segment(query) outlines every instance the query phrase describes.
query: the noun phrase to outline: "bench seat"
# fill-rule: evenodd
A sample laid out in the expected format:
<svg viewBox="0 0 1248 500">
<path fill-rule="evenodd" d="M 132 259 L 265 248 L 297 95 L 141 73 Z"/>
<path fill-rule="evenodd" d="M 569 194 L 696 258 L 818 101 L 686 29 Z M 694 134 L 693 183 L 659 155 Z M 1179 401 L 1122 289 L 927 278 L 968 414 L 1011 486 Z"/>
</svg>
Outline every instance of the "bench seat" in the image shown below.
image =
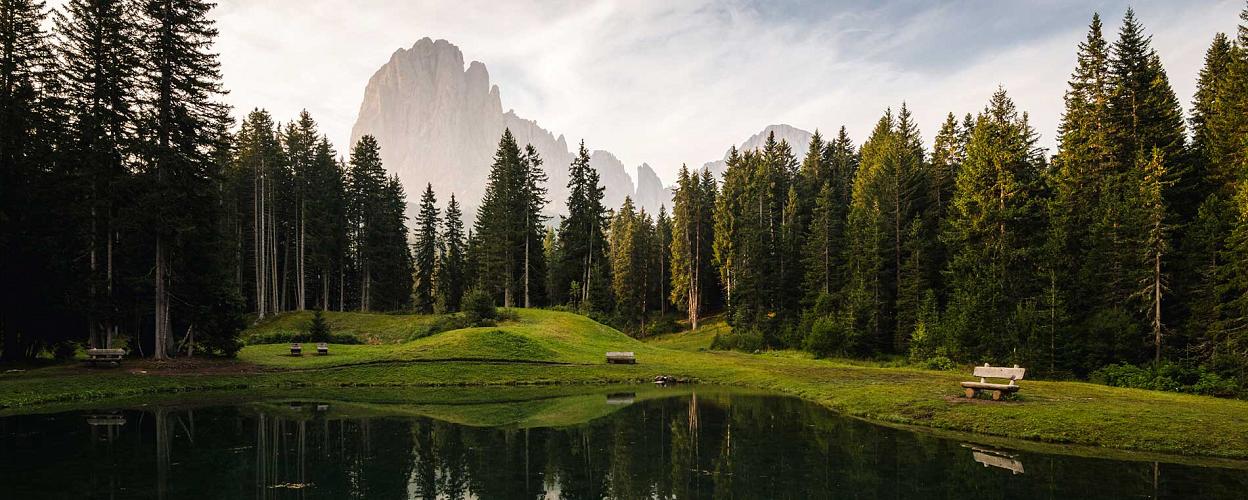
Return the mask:
<svg viewBox="0 0 1248 500">
<path fill-rule="evenodd" d="M 123 349 L 86 349 L 87 359 L 82 362 L 87 364 L 94 365 L 101 363 L 106 363 L 111 366 L 119 366 L 127 352 Z"/>
<path fill-rule="evenodd" d="M 1009 392 L 1014 392 L 1019 390 L 1020 386 L 1016 385 L 973 382 L 962 382 L 961 386 L 965 388 L 970 388 L 984 390 L 999 390 Z"/>
<path fill-rule="evenodd" d="M 636 360 L 634 352 L 607 352 L 605 357 L 608 364 L 635 364 Z"/>
<path fill-rule="evenodd" d="M 1018 391 L 1019 387 L 1015 382 L 1024 378 L 1026 369 L 1015 365 L 1011 367 L 994 367 L 987 364 L 973 368 L 973 375 L 981 379 L 977 381 L 961 382 L 966 398 L 975 398 L 980 391 L 991 391 L 992 399 L 999 402 L 1005 395 L 1012 394 Z M 988 378 L 995 379 L 1008 379 L 1008 384 L 989 383 Z"/>
</svg>

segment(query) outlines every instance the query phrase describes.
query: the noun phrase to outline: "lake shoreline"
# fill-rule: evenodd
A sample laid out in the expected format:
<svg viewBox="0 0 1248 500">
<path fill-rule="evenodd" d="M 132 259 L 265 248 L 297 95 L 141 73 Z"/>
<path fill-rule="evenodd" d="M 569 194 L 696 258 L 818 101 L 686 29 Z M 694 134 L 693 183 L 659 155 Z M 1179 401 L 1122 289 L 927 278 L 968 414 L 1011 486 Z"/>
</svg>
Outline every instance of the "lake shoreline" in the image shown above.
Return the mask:
<svg viewBox="0 0 1248 500">
<path fill-rule="evenodd" d="M 804 357 L 790 353 L 745 354 L 740 352 L 675 350 L 639 342 L 584 317 L 566 313 L 522 310 L 519 320 L 495 328 L 451 331 L 407 343 L 369 346 L 331 345 L 331 356 L 288 356 L 283 345 L 248 346 L 237 360 L 210 360 L 191 370 L 174 362 L 128 361 L 120 369 L 92 369 L 73 364 L 47 366 L 18 373 L 0 373 L 0 414 L 38 412 L 39 408 L 119 398 L 225 390 L 285 390 L 294 394 L 315 389 L 364 388 L 545 386 L 576 387 L 649 382 L 657 375 L 678 376 L 709 384 L 764 390 L 808 400 L 841 414 L 879 424 L 937 430 L 1045 444 L 1236 460 L 1248 459 L 1248 405 L 1246 401 L 1110 387 L 1080 382 L 1024 381 L 1017 397 L 1001 402 L 961 399 L 959 381 L 970 380 L 969 374 L 905 368 L 886 368 Z M 637 365 L 607 365 L 600 356 L 616 347 L 637 352 Z"/>
</svg>

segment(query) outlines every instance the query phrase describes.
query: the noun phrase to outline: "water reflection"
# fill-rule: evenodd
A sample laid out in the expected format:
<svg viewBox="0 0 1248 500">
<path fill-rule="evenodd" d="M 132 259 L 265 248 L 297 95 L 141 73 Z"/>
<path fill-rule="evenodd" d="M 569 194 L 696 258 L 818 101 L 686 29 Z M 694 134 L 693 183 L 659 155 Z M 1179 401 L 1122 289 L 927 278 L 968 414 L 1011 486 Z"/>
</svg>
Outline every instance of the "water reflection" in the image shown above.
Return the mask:
<svg viewBox="0 0 1248 500">
<path fill-rule="evenodd" d="M 615 392 L 576 399 L 548 399 L 501 406 L 468 404 L 360 405 L 339 402 L 265 403 L 193 408 L 177 406 L 0 418 L 0 498 L 251 498 L 262 499 L 349 498 L 389 499 L 544 498 L 968 498 L 1176 497 L 1239 498 L 1248 485 L 1248 474 L 1240 470 L 1057 456 L 988 448 L 866 424 L 793 399 L 708 390 L 656 398 L 656 392 Z M 512 422 L 587 414 L 588 422 L 562 427 L 478 426 L 507 412 Z"/>
</svg>

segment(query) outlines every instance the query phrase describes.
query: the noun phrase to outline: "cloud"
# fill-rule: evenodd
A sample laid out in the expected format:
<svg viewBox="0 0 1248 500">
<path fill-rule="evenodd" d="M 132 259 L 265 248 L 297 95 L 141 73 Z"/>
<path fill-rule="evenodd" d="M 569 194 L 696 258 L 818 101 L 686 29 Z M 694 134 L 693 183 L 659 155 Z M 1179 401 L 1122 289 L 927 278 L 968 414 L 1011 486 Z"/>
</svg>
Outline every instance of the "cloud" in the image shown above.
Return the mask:
<svg viewBox="0 0 1248 500">
<path fill-rule="evenodd" d="M 437 2 L 317 0 L 222 0 L 214 13 L 221 33 L 218 42 L 230 102 L 239 113 L 262 106 L 282 120 L 293 119 L 300 109 L 308 109 L 343 153 L 368 78 L 397 49 L 426 36 L 449 39 L 464 51 L 466 59 L 484 61 L 502 92 L 503 105 L 574 142 L 583 137 L 591 148 L 610 150 L 630 166 L 647 162 L 670 181 L 681 163 L 696 165 L 721 156 L 724 149 L 774 122 L 833 131 L 844 123 L 857 143 L 862 141 L 885 108 L 907 102 L 929 143 L 945 114 L 979 111 L 999 84 L 1032 116 L 1045 145 L 1052 146 L 1066 81 L 1093 10 L 1100 10 L 1112 38 L 1127 4 L 1118 1 L 1029 3 L 980 1 L 940 4 L 912 1 L 830 3 L 800 0 L 774 2 L 652 1 L 619 0 L 535 2 Z M 1167 68 L 1181 102 L 1189 102 L 1205 48 L 1216 31 L 1234 31 L 1243 2 L 1206 0 L 1190 2 L 1142 2 L 1135 6 Z"/>
</svg>

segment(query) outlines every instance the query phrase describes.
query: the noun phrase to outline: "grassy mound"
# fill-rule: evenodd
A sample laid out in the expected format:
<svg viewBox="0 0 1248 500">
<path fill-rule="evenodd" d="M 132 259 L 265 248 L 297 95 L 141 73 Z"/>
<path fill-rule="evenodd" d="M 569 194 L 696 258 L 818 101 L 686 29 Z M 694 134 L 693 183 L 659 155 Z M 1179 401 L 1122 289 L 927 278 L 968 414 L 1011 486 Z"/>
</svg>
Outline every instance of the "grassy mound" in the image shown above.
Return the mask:
<svg viewBox="0 0 1248 500">
<path fill-rule="evenodd" d="M 329 356 L 305 355 L 301 357 L 289 357 L 289 348 L 286 344 L 255 345 L 244 348 L 239 354 L 240 359 L 262 366 L 281 368 L 322 368 L 370 363 L 428 361 L 487 361 L 577 364 L 603 364 L 606 351 L 634 351 L 653 352 L 652 348 L 616 330 L 579 315 L 553 311 L 524 309 L 516 311 L 518 319 L 504 322 L 496 326 L 452 330 L 396 345 L 331 345 Z M 430 321 L 431 316 L 394 316 L 391 318 L 406 318 L 418 328 Z"/>
<path fill-rule="evenodd" d="M 412 315 L 325 311 L 324 316 L 332 331 L 336 334 L 354 335 L 364 343 L 386 343 L 391 344 L 404 342 L 414 334 L 425 331 L 438 317 L 431 315 Z M 293 333 L 306 331 L 313 316 L 313 311 L 303 311 L 285 313 L 267 318 L 246 329 L 241 335 L 244 340 L 253 337 L 267 337 L 279 332 Z"/>
</svg>

